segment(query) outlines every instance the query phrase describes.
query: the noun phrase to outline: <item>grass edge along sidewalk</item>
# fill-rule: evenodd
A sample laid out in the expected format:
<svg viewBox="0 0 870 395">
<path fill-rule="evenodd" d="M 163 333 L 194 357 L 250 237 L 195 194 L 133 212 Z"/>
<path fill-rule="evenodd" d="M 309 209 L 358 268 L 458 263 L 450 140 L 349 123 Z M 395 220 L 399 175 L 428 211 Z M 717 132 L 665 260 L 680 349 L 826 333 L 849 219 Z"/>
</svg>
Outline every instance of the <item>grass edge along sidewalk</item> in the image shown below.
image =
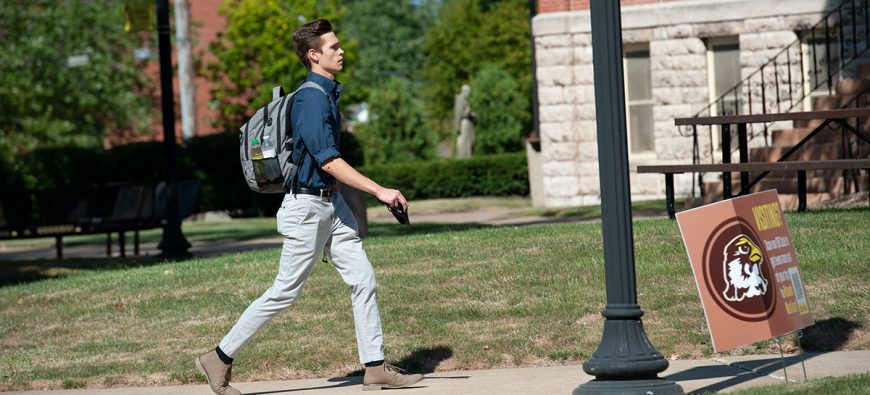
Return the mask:
<svg viewBox="0 0 870 395">
<path fill-rule="evenodd" d="M 366 249 L 378 272 L 388 354 L 399 366 L 422 372 L 578 363 L 591 355 L 600 340 L 604 299 L 600 224 L 558 224 L 516 227 L 483 228 L 440 227 L 421 234 L 370 237 Z M 81 388 L 202 383 L 191 364 L 191 357 L 215 344 L 252 298 L 258 296 L 275 272 L 277 248 L 241 254 L 171 263 L 152 263 L 123 270 L 112 270 L 0 287 L 0 390 L 39 388 Z M 816 325 L 805 332 L 804 347 L 817 350 L 870 349 L 868 294 L 870 241 L 870 209 L 787 214 Z M 246 349 L 234 371 L 237 382 L 334 376 L 359 372 L 347 289 L 329 264 L 319 264 L 296 305 L 279 315 Z M 646 313 L 643 323 L 654 345 L 669 359 L 691 359 L 711 356 L 709 336 L 676 223 L 665 218 L 635 222 L 638 298 Z M 776 353 L 767 341 L 733 350 L 734 354 Z"/>
<path fill-rule="evenodd" d="M 836 377 L 826 377 L 806 382 L 767 385 L 735 391 L 730 394 L 737 395 L 795 395 L 804 394 L 808 395 L 823 394 L 829 395 L 834 394 L 854 395 L 861 394 L 870 394 L 870 373 L 862 373 Z"/>
</svg>

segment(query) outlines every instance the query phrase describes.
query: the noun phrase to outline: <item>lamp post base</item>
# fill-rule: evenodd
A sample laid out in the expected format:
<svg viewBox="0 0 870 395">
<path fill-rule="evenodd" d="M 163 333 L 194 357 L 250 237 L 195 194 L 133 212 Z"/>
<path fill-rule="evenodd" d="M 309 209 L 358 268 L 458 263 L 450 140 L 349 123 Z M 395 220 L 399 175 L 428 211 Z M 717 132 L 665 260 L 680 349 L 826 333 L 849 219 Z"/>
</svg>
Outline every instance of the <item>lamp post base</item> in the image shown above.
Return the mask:
<svg viewBox="0 0 870 395">
<path fill-rule="evenodd" d="M 655 394 L 684 394 L 682 388 L 674 382 L 662 379 L 611 380 L 605 380 L 595 379 L 579 386 L 571 393 L 574 395 L 597 394 L 650 395 Z"/>
<path fill-rule="evenodd" d="M 645 334 L 641 317 L 644 313 L 638 304 L 608 304 L 602 314 L 606 318 L 601 342 L 592 357 L 583 364 L 583 370 L 587 373 L 597 378 L 574 389 L 574 394 L 684 394 L 682 388 L 674 382 L 658 378 L 657 374 L 667 369 L 669 362 L 654 347 Z"/>
<path fill-rule="evenodd" d="M 182 232 L 179 224 L 175 226 L 167 225 L 164 228 L 163 235 L 158 247 L 162 252 L 157 256 L 159 259 L 176 260 L 189 258 L 193 255 L 188 251 L 191 246 Z"/>
</svg>

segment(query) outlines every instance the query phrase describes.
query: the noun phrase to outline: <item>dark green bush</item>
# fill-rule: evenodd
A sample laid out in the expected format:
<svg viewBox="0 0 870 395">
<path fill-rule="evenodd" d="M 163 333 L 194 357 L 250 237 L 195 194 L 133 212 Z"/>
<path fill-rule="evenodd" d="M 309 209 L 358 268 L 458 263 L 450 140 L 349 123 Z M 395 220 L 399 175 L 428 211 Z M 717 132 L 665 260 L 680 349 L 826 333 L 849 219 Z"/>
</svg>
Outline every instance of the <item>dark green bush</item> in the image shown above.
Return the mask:
<svg viewBox="0 0 870 395">
<path fill-rule="evenodd" d="M 529 122 L 528 115 L 529 102 L 527 97 L 523 95 L 516 80 L 499 66 L 489 65 L 482 68 L 472 81 L 469 102 L 474 115 L 474 121 L 475 143 L 472 148 L 475 155 L 509 152 L 517 152 L 523 149 L 523 137 L 525 125 Z"/>
<path fill-rule="evenodd" d="M 401 78 L 391 78 L 381 87 L 372 91 L 368 101 L 369 107 L 369 122 L 360 124 L 357 129 L 364 146 L 366 163 L 377 164 L 435 158 L 436 137 L 433 131 L 426 127 L 423 107 L 413 91 L 413 84 L 409 80 Z"/>
</svg>

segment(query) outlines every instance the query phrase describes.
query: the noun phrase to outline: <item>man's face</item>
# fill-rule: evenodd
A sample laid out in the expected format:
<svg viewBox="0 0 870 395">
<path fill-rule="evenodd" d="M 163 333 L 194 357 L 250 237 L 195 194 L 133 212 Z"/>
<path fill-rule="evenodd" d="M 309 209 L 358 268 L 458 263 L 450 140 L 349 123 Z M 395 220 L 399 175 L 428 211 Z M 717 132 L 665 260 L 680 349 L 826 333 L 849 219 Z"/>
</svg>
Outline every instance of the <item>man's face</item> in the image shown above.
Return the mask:
<svg viewBox="0 0 870 395">
<path fill-rule="evenodd" d="M 343 58 L 344 52 L 340 47 L 340 43 L 338 37 L 332 32 L 330 32 L 320 36 L 321 48 L 320 52 L 316 53 L 317 60 L 316 64 L 325 71 L 333 75 L 339 72 L 343 69 Z"/>
</svg>

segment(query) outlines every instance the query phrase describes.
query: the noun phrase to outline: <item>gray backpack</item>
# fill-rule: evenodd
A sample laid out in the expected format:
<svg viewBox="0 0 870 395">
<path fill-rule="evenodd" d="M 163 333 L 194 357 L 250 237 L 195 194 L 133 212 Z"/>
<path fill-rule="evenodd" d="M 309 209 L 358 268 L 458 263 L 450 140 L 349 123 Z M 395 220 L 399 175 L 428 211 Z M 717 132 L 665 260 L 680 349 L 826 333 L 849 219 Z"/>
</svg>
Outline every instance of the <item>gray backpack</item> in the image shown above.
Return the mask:
<svg viewBox="0 0 870 395">
<path fill-rule="evenodd" d="M 306 81 L 295 91 L 288 95 L 284 95 L 283 87 L 278 86 L 272 89 L 272 101 L 257 111 L 240 129 L 240 155 L 242 171 L 248 185 L 253 191 L 261 193 L 286 193 L 288 181 L 294 177 L 304 155 L 300 155 L 298 162 L 292 161 L 293 147 L 293 137 L 290 118 L 292 105 L 295 96 L 301 89 L 315 88 L 326 94 L 322 87 L 313 82 Z"/>
</svg>

